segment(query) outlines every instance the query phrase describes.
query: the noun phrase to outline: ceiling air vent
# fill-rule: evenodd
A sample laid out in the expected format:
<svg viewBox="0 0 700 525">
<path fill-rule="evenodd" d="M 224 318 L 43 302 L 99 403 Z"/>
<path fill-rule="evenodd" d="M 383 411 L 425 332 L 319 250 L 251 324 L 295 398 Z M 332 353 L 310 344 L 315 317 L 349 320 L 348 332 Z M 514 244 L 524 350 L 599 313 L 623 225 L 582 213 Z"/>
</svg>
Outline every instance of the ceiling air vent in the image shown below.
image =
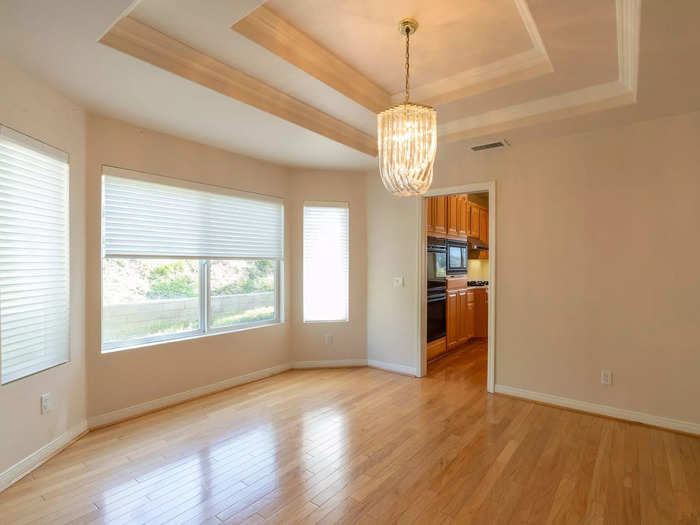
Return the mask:
<svg viewBox="0 0 700 525">
<path fill-rule="evenodd" d="M 477 152 L 479 151 L 510 146 L 509 142 L 506 139 L 498 141 L 475 145 L 471 145 L 470 148 L 472 151 Z"/>
</svg>

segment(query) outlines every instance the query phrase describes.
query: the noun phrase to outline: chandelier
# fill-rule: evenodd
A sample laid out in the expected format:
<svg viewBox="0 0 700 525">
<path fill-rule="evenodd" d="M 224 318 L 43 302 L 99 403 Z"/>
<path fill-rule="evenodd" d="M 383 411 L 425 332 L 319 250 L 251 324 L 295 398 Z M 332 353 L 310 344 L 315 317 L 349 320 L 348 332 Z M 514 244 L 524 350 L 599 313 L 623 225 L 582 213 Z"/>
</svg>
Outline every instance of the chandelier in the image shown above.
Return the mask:
<svg viewBox="0 0 700 525">
<path fill-rule="evenodd" d="M 403 103 L 393 106 L 378 114 L 377 120 L 379 169 L 382 182 L 388 191 L 397 196 L 413 196 L 425 193 L 431 185 L 433 174 L 433 166 L 436 153 L 437 132 L 436 127 L 436 110 L 431 107 L 409 102 L 409 50 L 410 36 L 418 29 L 418 23 L 412 19 L 403 19 L 399 25 L 399 29 L 406 39 L 405 70 L 405 99 Z"/>
</svg>

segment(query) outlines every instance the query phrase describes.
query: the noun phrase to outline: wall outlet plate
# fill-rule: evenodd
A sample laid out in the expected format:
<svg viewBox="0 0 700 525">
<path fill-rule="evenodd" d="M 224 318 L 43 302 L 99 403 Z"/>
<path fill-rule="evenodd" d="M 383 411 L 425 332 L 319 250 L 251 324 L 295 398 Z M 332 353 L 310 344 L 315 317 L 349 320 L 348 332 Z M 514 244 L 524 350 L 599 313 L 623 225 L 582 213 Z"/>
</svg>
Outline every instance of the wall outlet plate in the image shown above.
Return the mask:
<svg viewBox="0 0 700 525">
<path fill-rule="evenodd" d="M 333 343 L 333 335 L 331 334 L 325 334 L 324 337 L 324 344 L 329 345 Z"/>
<path fill-rule="evenodd" d="M 51 394 L 49 393 L 43 393 L 40 398 L 41 402 L 41 414 L 44 414 L 50 412 L 51 408 Z"/>
<path fill-rule="evenodd" d="M 402 276 L 398 277 L 394 277 L 393 280 L 393 287 L 396 288 L 400 288 L 404 287 L 404 277 Z"/>
<path fill-rule="evenodd" d="M 601 384 L 606 385 L 612 385 L 612 381 L 613 379 L 611 370 L 603 369 L 602 371 L 601 369 L 601 374 L 600 378 L 601 380 Z"/>
</svg>

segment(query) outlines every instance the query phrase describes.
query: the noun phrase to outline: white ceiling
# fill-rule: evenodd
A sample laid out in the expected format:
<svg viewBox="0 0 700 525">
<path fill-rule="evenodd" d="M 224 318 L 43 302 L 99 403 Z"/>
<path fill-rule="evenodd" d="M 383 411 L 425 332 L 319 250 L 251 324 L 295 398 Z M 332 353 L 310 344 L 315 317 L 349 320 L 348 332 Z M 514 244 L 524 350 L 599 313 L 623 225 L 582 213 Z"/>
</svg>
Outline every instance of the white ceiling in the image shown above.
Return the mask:
<svg viewBox="0 0 700 525">
<path fill-rule="evenodd" d="M 5 0 L 0 3 L 0 54 L 28 72 L 46 80 L 50 84 L 90 110 L 142 126 L 250 156 L 286 165 L 346 169 L 364 169 L 375 165 L 376 159 L 290 123 L 128 56 L 96 42 L 133 0 L 73 0 L 69 2 L 50 0 Z M 323 93 L 329 100 L 341 96 L 320 82 L 293 71 L 293 67 L 277 59 L 272 69 L 286 75 L 302 77 L 302 81 Z M 223 0 L 207 0 L 208 13 L 226 11 L 224 6 L 236 3 Z M 365 120 L 374 124 L 374 118 L 369 111 L 353 103 L 365 116 Z M 240 37 L 229 29 L 232 38 Z M 238 4 L 255 3 L 249 0 Z"/>
<path fill-rule="evenodd" d="M 131 0 L 5 0 L 0 2 L 0 55 L 63 92 L 92 111 L 142 126 L 284 165 L 344 169 L 367 169 L 376 165 L 376 159 L 96 42 L 131 5 Z M 506 114 L 520 105 L 615 81 L 619 77 L 617 13 L 621 0 L 589 0 L 583 4 L 555 0 L 512 0 L 527 5 L 552 65 L 552 72 L 438 106 L 439 121 L 453 126 L 501 111 Z M 695 24 L 700 17 L 700 1 L 676 0 L 671 4 L 647 0 L 643 2 L 639 62 L 639 85 L 636 103 L 603 111 L 505 130 L 497 134 L 511 138 L 515 146 L 520 141 L 700 109 L 700 74 L 696 65 L 700 50 L 700 35 Z M 265 0 L 142 0 L 130 15 L 313 106 L 365 132 L 375 134 L 375 114 L 230 29 L 231 25 Z M 358 53 L 359 43 L 333 38 L 333 33 L 315 35 L 331 17 L 338 0 L 270 0 L 272 5 L 316 38 L 354 66 L 369 75 L 394 55 L 386 43 L 375 57 L 370 42 Z M 512 12 L 484 14 L 484 32 L 512 27 L 513 39 L 500 39 L 496 55 L 520 51 L 524 43 L 522 22 L 514 20 Z M 397 0 L 344 0 L 343 9 L 365 6 L 356 16 L 383 20 L 399 43 L 400 37 L 388 14 L 403 4 Z M 424 76 L 454 73 L 456 66 L 472 65 L 485 56 L 483 50 L 442 62 Z M 426 19 L 457 0 L 411 1 L 411 8 Z M 459 54 L 459 46 L 451 47 L 444 43 L 416 51 L 418 62 L 430 63 L 430 53 Z M 401 71 L 402 52 L 385 67 Z M 464 11 L 465 32 L 469 32 L 469 9 Z M 484 0 L 473 0 L 481 9 L 490 4 Z M 303 23 L 304 8 L 311 19 Z M 479 135 L 466 141 L 479 142 Z M 368 4 L 375 10 L 366 15 Z"/>
</svg>

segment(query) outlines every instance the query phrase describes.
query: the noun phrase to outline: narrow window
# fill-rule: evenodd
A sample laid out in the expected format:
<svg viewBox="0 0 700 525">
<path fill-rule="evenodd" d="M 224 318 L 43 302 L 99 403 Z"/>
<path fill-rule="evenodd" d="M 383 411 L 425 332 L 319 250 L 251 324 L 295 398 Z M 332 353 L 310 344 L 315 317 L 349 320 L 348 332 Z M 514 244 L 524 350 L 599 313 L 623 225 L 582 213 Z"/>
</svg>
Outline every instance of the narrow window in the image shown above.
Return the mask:
<svg viewBox="0 0 700 525">
<path fill-rule="evenodd" d="M 69 167 L 67 154 L 0 125 L 0 351 L 1 383 L 7 383 L 69 361 L 69 208 L 68 199 Z"/>
<path fill-rule="evenodd" d="M 321 322 L 348 321 L 349 315 L 348 297 L 349 281 L 349 211 L 347 203 L 321 202 L 306 202 L 304 206 L 303 219 L 303 310 L 304 322 Z"/>
</svg>

